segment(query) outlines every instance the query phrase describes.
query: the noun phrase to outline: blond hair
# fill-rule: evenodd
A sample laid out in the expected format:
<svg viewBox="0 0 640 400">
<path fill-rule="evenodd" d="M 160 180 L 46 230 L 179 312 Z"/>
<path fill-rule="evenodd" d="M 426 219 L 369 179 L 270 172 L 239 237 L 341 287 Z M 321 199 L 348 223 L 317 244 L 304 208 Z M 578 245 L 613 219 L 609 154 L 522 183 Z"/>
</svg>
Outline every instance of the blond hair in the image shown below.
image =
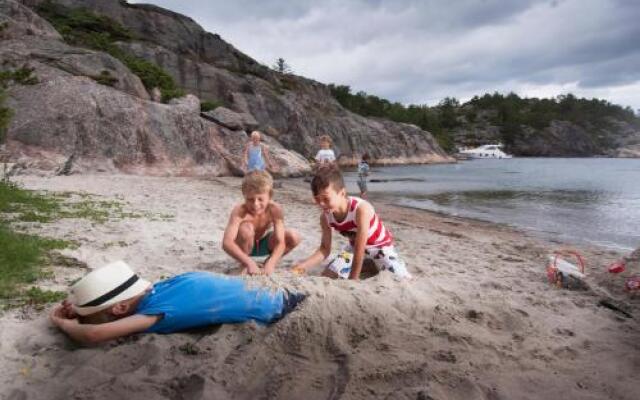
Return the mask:
<svg viewBox="0 0 640 400">
<path fill-rule="evenodd" d="M 269 173 L 265 171 L 259 171 L 255 170 L 257 171 L 252 171 L 246 174 L 243 180 L 242 185 L 242 192 L 245 196 L 247 194 L 264 193 L 268 192 L 271 197 L 273 190 L 273 179 Z"/>
<path fill-rule="evenodd" d="M 330 136 L 328 135 L 323 135 L 319 137 L 319 142 L 321 143 L 325 142 L 329 144 L 330 145 L 332 145 L 332 140 Z"/>
</svg>

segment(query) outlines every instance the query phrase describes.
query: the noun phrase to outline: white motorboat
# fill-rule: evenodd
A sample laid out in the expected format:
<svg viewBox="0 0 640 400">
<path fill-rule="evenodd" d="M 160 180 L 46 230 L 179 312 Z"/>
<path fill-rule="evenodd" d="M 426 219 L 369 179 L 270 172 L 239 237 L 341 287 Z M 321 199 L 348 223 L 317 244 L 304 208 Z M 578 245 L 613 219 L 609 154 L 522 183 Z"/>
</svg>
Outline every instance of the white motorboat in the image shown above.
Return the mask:
<svg viewBox="0 0 640 400">
<path fill-rule="evenodd" d="M 495 145 L 483 145 L 476 148 L 460 150 L 460 154 L 476 159 L 509 159 L 513 156 L 503 152 L 501 143 Z"/>
</svg>

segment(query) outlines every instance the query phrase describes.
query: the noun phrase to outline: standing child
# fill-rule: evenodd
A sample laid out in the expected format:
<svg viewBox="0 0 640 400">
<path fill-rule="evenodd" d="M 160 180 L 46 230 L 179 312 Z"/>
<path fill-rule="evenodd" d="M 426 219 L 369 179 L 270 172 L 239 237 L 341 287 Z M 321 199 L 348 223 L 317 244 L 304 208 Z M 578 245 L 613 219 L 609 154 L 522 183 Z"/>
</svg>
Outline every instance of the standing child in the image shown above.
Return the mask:
<svg viewBox="0 0 640 400">
<path fill-rule="evenodd" d="M 320 169 L 312 179 L 311 187 L 316 204 L 321 208 L 320 223 L 322 234 L 320 247 L 309 257 L 294 267 L 294 273 L 303 274 L 307 269 L 318 264 L 330 255 L 332 239 L 332 229 L 346 237 L 349 241 L 339 256 L 335 257 L 324 270 L 323 275 L 332 278 L 359 279 L 364 259 L 371 259 L 379 270 L 388 270 L 401 278 L 407 278 L 411 277 L 402 261 L 394 249 L 391 232 L 385 227 L 373 208 L 366 200 L 351 196 L 347 196 L 342 175 L 338 169 L 334 167 Z"/>
<path fill-rule="evenodd" d="M 280 258 L 298 245 L 300 241 L 300 237 L 296 231 L 284 228 L 284 214 L 281 206 L 272 200 L 273 188 L 273 179 L 267 171 L 252 171 L 247 174 L 242 183 L 242 193 L 244 197 L 244 201 L 233 208 L 224 234 L 222 246 L 225 252 L 242 264 L 241 273 L 256 274 L 269 274 L 273 272 Z M 263 257 L 268 256 L 262 270 L 252 257 Z"/>
<path fill-rule="evenodd" d="M 243 162 L 246 172 L 257 171 L 263 171 L 266 169 L 274 170 L 269 154 L 269 150 L 267 146 L 261 143 L 261 135 L 259 131 L 253 131 L 250 137 L 250 141 L 245 145 Z"/>
<path fill-rule="evenodd" d="M 369 173 L 370 168 L 368 163 L 369 157 L 368 153 L 364 153 L 361 160 L 358 165 L 358 181 L 357 183 L 360 190 L 360 197 L 366 199 L 367 191 L 367 180 Z"/>
<path fill-rule="evenodd" d="M 321 149 L 317 153 L 315 157 L 316 162 L 318 167 L 321 167 L 325 165 L 330 165 L 335 163 L 336 159 L 334 151 L 330 148 L 332 144 L 331 139 L 328 135 L 324 135 L 320 137 L 320 143 Z"/>
</svg>

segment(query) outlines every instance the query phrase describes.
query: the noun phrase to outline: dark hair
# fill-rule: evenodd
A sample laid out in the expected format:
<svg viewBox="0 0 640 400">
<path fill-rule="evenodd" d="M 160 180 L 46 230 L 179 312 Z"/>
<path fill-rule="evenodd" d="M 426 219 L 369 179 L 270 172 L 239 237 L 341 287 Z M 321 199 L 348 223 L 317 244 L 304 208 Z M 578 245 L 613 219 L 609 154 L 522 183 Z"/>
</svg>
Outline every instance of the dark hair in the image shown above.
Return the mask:
<svg viewBox="0 0 640 400">
<path fill-rule="evenodd" d="M 321 166 L 316 172 L 311 182 L 311 189 L 314 196 L 318 195 L 320 191 L 324 190 L 330 186 L 332 186 L 334 190 L 338 191 L 346 187 L 340 170 L 335 165 L 329 165 L 327 166 Z"/>
<path fill-rule="evenodd" d="M 362 156 L 362 160 L 366 162 L 367 161 L 369 160 L 369 154 L 365 152 Z"/>
</svg>

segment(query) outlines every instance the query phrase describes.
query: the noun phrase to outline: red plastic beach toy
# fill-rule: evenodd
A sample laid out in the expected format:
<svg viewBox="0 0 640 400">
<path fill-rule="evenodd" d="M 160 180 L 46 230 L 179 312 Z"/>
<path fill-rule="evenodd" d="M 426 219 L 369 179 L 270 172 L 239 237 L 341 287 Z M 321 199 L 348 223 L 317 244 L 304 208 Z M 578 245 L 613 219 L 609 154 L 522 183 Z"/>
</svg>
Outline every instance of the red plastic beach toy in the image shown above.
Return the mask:
<svg viewBox="0 0 640 400">
<path fill-rule="evenodd" d="M 554 252 L 554 254 L 549 257 L 549 262 L 546 269 L 546 272 L 549 283 L 556 285 L 557 287 L 570 288 L 574 286 L 578 287 L 580 286 L 580 282 L 584 277 L 585 266 L 583 258 L 580 253 L 574 250 L 559 250 Z M 574 265 L 566 260 L 571 258 L 575 258 L 577 265 Z"/>
<path fill-rule="evenodd" d="M 630 277 L 626 282 L 625 285 L 625 290 L 630 291 L 636 290 L 640 290 L 640 275 Z"/>
<path fill-rule="evenodd" d="M 610 273 L 614 273 L 616 274 L 625 271 L 625 265 L 624 261 L 618 261 L 609 265 L 608 270 Z"/>
</svg>

